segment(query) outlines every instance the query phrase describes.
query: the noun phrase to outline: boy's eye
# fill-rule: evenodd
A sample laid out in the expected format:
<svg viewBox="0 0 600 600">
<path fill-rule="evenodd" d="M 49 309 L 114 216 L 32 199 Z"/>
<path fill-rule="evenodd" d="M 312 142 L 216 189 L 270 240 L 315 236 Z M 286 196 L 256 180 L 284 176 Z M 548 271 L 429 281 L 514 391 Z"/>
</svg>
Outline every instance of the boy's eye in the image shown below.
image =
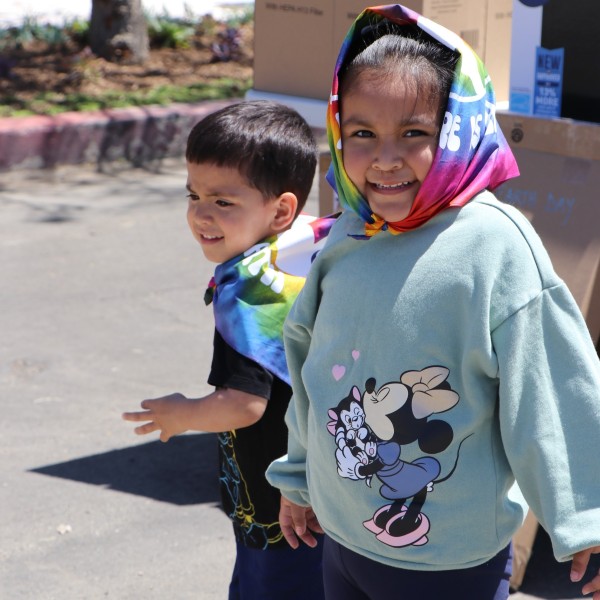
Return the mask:
<svg viewBox="0 0 600 600">
<path fill-rule="evenodd" d="M 371 131 L 365 130 L 359 130 L 351 134 L 355 137 L 362 138 L 367 138 L 374 137 L 374 135 Z"/>
<path fill-rule="evenodd" d="M 187 199 L 191 201 L 195 201 L 199 199 L 198 195 L 197 195 L 193 193 L 188 193 L 186 196 Z"/>
<path fill-rule="evenodd" d="M 221 199 L 220 199 L 216 201 L 216 204 L 221 207 L 227 207 L 232 205 L 232 203 L 228 201 Z"/>
</svg>

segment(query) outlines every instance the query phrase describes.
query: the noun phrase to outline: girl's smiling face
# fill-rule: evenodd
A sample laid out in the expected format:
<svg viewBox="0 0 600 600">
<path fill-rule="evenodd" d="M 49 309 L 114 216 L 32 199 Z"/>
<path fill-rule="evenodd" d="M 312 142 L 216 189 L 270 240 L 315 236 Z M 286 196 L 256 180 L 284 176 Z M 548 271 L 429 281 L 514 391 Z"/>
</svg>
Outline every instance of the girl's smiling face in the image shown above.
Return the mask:
<svg viewBox="0 0 600 600">
<path fill-rule="evenodd" d="M 406 83 L 407 79 L 399 74 L 383 77 L 374 70 L 364 70 L 358 74 L 347 87 L 341 99 L 341 125 L 343 164 L 349 177 L 377 216 L 388 222 L 397 222 L 406 218 L 420 187 L 432 165 L 438 144 L 441 116 L 440 101 L 432 103 L 429 95 Z"/>
</svg>

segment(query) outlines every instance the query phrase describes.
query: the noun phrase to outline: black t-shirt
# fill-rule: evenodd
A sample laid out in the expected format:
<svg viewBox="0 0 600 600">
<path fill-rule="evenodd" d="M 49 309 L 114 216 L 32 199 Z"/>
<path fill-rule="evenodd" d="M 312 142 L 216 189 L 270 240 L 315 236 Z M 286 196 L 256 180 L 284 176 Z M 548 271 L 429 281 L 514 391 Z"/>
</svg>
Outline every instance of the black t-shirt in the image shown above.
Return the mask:
<svg viewBox="0 0 600 600">
<path fill-rule="evenodd" d="M 254 361 L 240 354 L 227 344 L 215 329 L 213 358 L 208 383 L 213 386 L 230 388 L 263 397 L 268 400 L 264 414 L 258 422 L 251 426 L 219 434 L 220 489 L 223 509 L 232 520 L 237 541 L 249 547 L 267 549 L 287 545 L 282 536 L 278 521 L 280 493 L 267 482 L 265 472 L 270 463 L 287 453 L 287 429 L 284 418 L 291 395 L 291 387 Z"/>
</svg>

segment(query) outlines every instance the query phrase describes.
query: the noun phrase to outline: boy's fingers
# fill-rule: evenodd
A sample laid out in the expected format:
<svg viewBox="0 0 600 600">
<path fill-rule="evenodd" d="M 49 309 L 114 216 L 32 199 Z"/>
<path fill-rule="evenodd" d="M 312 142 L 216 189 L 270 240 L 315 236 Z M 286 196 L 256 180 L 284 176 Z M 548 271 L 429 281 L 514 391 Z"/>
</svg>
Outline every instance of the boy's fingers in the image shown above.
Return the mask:
<svg viewBox="0 0 600 600">
<path fill-rule="evenodd" d="M 143 435 L 151 433 L 160 429 L 158 425 L 157 425 L 153 422 L 151 422 L 135 428 L 134 432 L 139 435 Z M 165 441 L 167 440 L 162 440 Z"/>
<path fill-rule="evenodd" d="M 127 412 L 122 414 L 122 419 L 129 421 L 142 421 L 146 420 L 146 421 L 150 418 L 150 414 L 147 410 L 146 412 Z"/>
</svg>

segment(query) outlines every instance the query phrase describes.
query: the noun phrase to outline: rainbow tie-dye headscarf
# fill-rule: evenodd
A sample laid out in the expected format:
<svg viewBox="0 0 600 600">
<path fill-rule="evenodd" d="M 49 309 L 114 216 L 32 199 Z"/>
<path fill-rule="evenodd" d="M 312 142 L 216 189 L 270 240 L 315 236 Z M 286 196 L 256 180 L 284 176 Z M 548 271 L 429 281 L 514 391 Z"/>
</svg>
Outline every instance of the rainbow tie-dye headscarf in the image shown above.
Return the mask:
<svg viewBox="0 0 600 600">
<path fill-rule="evenodd" d="M 495 115 L 495 96 L 489 75 L 480 59 L 464 40 L 449 30 L 405 7 L 397 4 L 366 8 L 351 27 L 341 47 L 335 68 L 331 95 L 327 113 L 327 134 L 333 160 L 327 178 L 336 191 L 342 206 L 355 212 L 366 222 L 365 233 L 369 237 L 384 229 L 397 233 L 417 228 L 440 211 L 450 206 L 462 206 L 485 188 L 492 190 L 506 180 L 520 175 L 515 159 L 498 125 Z M 343 165 L 339 115 L 338 76 L 348 57 L 349 50 L 366 26 L 371 28 L 385 20 L 401 25 L 415 25 L 446 46 L 460 53 L 448 100 L 438 148 L 431 168 L 420 188 L 407 217 L 401 221 L 386 223 L 373 214 L 367 202 L 348 177 Z"/>
<path fill-rule="evenodd" d="M 283 346 L 283 323 L 293 303 L 304 284 L 309 268 L 315 256 L 322 247 L 329 232 L 338 215 L 319 218 L 300 214 L 290 229 L 254 246 L 243 254 L 217 266 L 205 295 L 205 302 L 208 306 L 212 301 L 216 328 L 230 346 L 243 355 L 255 361 L 287 383 L 290 382 Z"/>
</svg>

